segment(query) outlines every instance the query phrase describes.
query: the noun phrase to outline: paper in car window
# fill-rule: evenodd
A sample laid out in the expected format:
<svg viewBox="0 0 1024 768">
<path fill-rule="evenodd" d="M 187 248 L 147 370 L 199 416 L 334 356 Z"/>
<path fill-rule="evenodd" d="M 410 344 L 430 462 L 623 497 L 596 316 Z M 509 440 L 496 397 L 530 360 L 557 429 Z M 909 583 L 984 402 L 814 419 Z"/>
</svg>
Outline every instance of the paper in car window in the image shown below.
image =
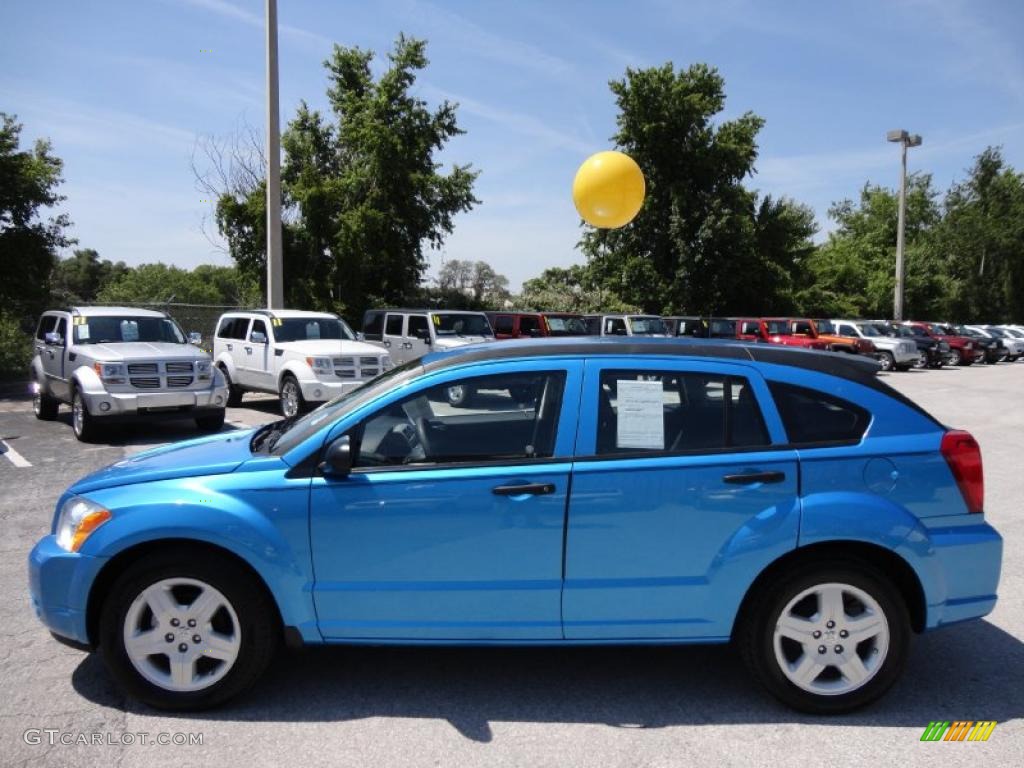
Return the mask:
<svg viewBox="0 0 1024 768">
<path fill-rule="evenodd" d="M 617 418 L 618 422 L 617 437 L 617 448 L 664 450 L 663 386 L 661 381 L 646 381 L 618 380 L 617 385 Z"/>
<path fill-rule="evenodd" d="M 76 324 L 78 339 L 81 340 L 88 340 L 90 337 L 89 328 L 88 324 Z"/>
</svg>

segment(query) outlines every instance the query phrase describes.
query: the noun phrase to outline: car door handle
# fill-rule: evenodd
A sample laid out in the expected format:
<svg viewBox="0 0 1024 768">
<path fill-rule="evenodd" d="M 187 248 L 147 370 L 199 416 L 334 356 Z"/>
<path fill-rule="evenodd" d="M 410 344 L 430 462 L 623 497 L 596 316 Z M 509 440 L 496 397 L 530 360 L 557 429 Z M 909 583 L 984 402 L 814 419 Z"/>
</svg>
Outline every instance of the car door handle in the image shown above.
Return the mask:
<svg viewBox="0 0 1024 768">
<path fill-rule="evenodd" d="M 735 474 L 729 474 L 722 477 L 723 482 L 729 484 L 746 485 L 758 483 L 777 483 L 785 481 L 785 473 L 780 471 L 770 471 L 768 472 L 759 472 Z"/>
<path fill-rule="evenodd" d="M 505 496 L 528 495 L 543 495 L 555 493 L 555 485 L 550 483 L 528 483 L 520 485 L 506 485 L 494 487 L 491 491 L 496 495 Z"/>
<path fill-rule="evenodd" d="M 384 343 L 384 346 L 390 348 L 392 345 L 390 341 L 388 340 L 386 340 L 382 343 Z"/>
<path fill-rule="evenodd" d="M 231 344 L 226 344 L 226 348 L 228 351 L 232 351 L 233 349 L 233 345 Z"/>
<path fill-rule="evenodd" d="M 252 353 L 252 347 L 248 346 L 246 346 L 245 349 L 246 353 L 251 355 Z"/>
</svg>

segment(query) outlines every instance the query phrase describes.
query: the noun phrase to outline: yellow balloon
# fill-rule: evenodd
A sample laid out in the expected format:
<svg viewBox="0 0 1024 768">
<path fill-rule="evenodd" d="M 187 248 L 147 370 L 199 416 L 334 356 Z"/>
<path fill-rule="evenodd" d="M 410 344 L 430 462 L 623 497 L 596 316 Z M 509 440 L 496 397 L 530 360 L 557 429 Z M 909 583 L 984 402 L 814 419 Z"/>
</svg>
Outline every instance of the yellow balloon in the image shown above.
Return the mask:
<svg viewBox="0 0 1024 768">
<path fill-rule="evenodd" d="M 642 171 L 636 162 L 626 154 L 616 151 L 601 151 L 587 158 L 578 169 L 573 184 L 573 198 L 577 211 L 586 222 L 598 228 L 619 228 L 629 223 L 639 212 L 645 196 L 645 183 Z"/>
</svg>

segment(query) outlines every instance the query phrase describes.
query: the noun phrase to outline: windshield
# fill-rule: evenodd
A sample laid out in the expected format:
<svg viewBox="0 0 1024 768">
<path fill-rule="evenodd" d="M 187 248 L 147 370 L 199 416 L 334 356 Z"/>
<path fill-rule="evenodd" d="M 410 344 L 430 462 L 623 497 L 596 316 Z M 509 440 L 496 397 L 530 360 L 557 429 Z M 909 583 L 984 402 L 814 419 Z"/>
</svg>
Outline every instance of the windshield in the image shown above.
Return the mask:
<svg viewBox="0 0 1024 768">
<path fill-rule="evenodd" d="M 344 394 L 340 395 L 294 421 L 287 419 L 267 425 L 253 435 L 253 450 L 270 450 L 276 455 L 281 455 L 305 440 L 317 431 L 357 407 L 418 374 L 421 369 L 419 357 L 394 368 Z M 276 428 L 281 431 L 263 442 L 259 439 Z"/>
<path fill-rule="evenodd" d="M 883 335 L 879 330 L 877 326 L 870 324 L 861 324 L 856 326 L 865 337 L 879 337 Z"/>
<path fill-rule="evenodd" d="M 767 331 L 768 335 L 789 335 L 789 325 L 787 320 L 771 320 L 766 321 Z"/>
<path fill-rule="evenodd" d="M 583 335 L 587 334 L 586 324 L 582 318 L 571 316 L 558 316 L 546 315 L 545 317 L 550 335 L 555 336 Z"/>
<path fill-rule="evenodd" d="M 155 342 L 186 344 L 184 335 L 173 320 L 164 317 L 128 316 L 80 316 L 73 318 L 74 340 L 77 344 L 125 343 L 134 342 Z"/>
<path fill-rule="evenodd" d="M 492 331 L 486 316 L 482 314 L 458 313 L 432 313 L 433 320 L 437 336 L 493 336 Z"/>
<path fill-rule="evenodd" d="M 633 335 L 649 335 L 666 334 L 665 326 L 660 317 L 638 316 L 631 316 L 628 318 Z"/>
<path fill-rule="evenodd" d="M 814 320 L 818 332 L 825 334 L 835 334 L 835 326 L 828 320 Z"/>
<path fill-rule="evenodd" d="M 339 339 L 354 340 L 355 336 L 347 324 L 337 318 L 277 318 L 273 321 L 275 341 L 280 342 L 288 342 L 325 339 Z"/>
<path fill-rule="evenodd" d="M 1007 334 L 1003 331 L 993 328 L 986 328 L 985 331 L 988 334 L 993 337 L 1000 338 L 1006 338 Z"/>
<path fill-rule="evenodd" d="M 944 333 L 947 335 L 956 335 L 973 338 L 983 338 L 984 335 L 976 331 L 969 329 L 964 326 L 948 326 Z"/>
</svg>

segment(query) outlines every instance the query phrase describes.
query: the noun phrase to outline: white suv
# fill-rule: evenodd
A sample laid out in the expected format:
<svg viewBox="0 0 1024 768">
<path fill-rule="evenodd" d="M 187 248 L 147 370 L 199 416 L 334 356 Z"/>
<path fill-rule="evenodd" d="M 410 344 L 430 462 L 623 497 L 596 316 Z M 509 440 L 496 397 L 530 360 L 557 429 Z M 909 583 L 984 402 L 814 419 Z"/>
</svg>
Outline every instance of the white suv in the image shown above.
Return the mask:
<svg viewBox="0 0 1024 768">
<path fill-rule="evenodd" d="M 837 335 L 854 338 L 865 338 L 872 342 L 876 348 L 875 358 L 881 363 L 883 371 L 897 370 L 902 371 L 908 370 L 912 367 L 924 367 L 927 363 L 927 356 L 922 354 L 915 343 L 908 339 L 886 336 L 879 332 L 873 324 L 862 321 L 835 319 L 831 321 Z"/>
<path fill-rule="evenodd" d="M 357 341 L 349 326 L 334 314 L 293 310 L 251 310 L 226 313 L 219 318 L 214 337 L 213 360 L 230 384 L 229 405 L 238 406 L 245 391 L 265 392 L 279 395 L 282 415 L 289 417 L 302 412 L 308 404 L 325 401 L 353 389 L 392 367 L 391 357 L 373 345 Z"/>
<path fill-rule="evenodd" d="M 487 317 L 483 312 L 416 309 L 389 309 L 368 310 L 364 315 L 362 335 L 365 340 L 388 350 L 397 365 L 420 357 L 431 351 L 443 351 L 468 344 L 494 340 L 494 335 Z"/>
</svg>

